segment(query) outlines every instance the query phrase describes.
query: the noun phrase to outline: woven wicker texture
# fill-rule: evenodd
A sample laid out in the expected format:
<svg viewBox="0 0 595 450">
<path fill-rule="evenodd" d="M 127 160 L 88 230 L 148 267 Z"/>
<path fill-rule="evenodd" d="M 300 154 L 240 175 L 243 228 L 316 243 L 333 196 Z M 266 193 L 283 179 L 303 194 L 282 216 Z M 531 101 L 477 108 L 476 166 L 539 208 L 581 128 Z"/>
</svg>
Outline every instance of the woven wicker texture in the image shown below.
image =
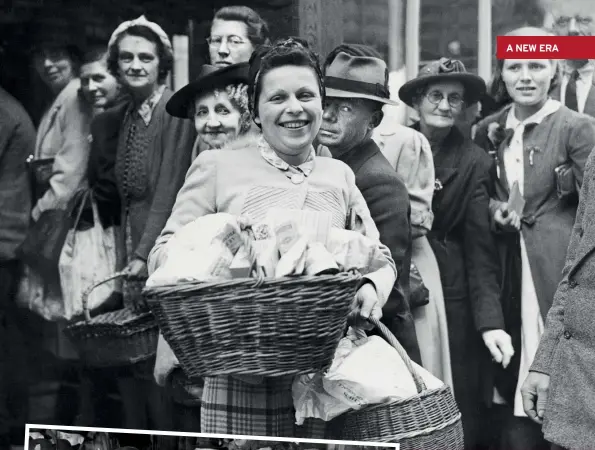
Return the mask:
<svg viewBox="0 0 595 450">
<path fill-rule="evenodd" d="M 82 360 L 88 365 L 94 367 L 111 367 L 135 364 L 148 359 L 155 355 L 158 341 L 158 326 L 151 311 L 128 308 L 118 310 L 91 317 L 88 309 L 87 298 L 91 291 L 98 286 L 119 277 L 124 277 L 123 273 L 119 272 L 108 278 L 101 281 L 90 287 L 83 294 L 83 305 L 85 316 L 84 320 L 69 325 L 64 332 L 76 347 Z M 145 280 L 140 280 L 133 282 L 144 286 Z"/>
<path fill-rule="evenodd" d="M 342 426 L 341 439 L 357 441 L 399 442 L 402 449 L 441 450 L 445 449 L 452 450 L 463 449 L 464 445 L 461 421 L 461 416 L 449 386 L 444 386 L 438 389 L 427 390 L 424 385 L 419 386 L 417 379 L 418 394 L 409 398 L 383 405 L 375 405 L 345 414 L 342 418 L 343 422 Z M 415 379 L 419 377 L 404 350 L 389 330 L 375 319 L 370 319 L 401 355 Z"/>
<path fill-rule="evenodd" d="M 191 282 L 168 286 L 146 288 L 144 294 L 158 322 L 162 333 L 176 355 L 185 373 L 191 378 L 227 374 L 244 374 L 270 376 L 291 375 L 325 370 L 330 366 L 337 345 L 344 333 L 346 321 L 360 276 L 351 272 L 335 275 L 290 277 L 275 279 L 243 279 L 206 283 Z"/>
</svg>

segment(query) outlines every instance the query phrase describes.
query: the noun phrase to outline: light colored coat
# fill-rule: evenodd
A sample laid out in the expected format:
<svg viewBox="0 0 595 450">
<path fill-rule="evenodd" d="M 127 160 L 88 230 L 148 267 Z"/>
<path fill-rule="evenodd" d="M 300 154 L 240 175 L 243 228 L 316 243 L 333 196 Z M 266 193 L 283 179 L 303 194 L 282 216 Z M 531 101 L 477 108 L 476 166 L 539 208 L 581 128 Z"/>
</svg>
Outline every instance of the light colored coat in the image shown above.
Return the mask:
<svg viewBox="0 0 595 450">
<path fill-rule="evenodd" d="M 356 187 L 354 173 L 345 163 L 330 158 L 316 157 L 314 169 L 302 184 L 294 185 L 283 172 L 266 162 L 258 149 L 258 137 L 250 136 L 245 139 L 236 141 L 224 149 L 199 153 L 188 171 L 184 185 L 179 192 L 171 215 L 149 255 L 148 266 L 150 275 L 163 264 L 167 256 L 166 243 L 176 231 L 201 216 L 222 212 L 238 216 L 248 213 L 256 220 L 263 218 L 267 210 L 275 206 L 292 209 L 310 209 L 320 207 L 333 212 L 333 226 L 344 225 L 351 208 L 362 219 L 362 233 L 377 241 L 380 249 L 387 259 L 387 265 L 365 276 L 375 285 L 382 307 L 386 302 L 397 277 L 395 266 L 388 248 L 380 243 L 378 232 L 362 194 Z M 334 202 L 326 202 L 328 197 L 333 198 Z"/>
<path fill-rule="evenodd" d="M 80 79 L 74 79 L 60 92 L 49 109 L 44 115 L 38 128 L 35 152 L 35 159 L 55 158 L 49 189 L 33 208 L 39 213 L 52 209 L 63 209 L 78 189 L 84 185 L 86 172 L 90 150 L 90 125 L 92 117 L 91 110 L 84 103 L 78 93 L 80 86 Z"/>
</svg>

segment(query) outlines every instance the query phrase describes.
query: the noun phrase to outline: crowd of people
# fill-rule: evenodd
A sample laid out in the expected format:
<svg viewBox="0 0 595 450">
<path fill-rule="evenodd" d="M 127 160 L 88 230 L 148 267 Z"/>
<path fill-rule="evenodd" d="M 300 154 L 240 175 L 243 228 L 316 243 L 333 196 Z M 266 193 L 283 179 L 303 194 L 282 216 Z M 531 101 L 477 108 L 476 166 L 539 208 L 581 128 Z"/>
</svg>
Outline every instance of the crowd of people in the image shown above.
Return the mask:
<svg viewBox="0 0 595 450">
<path fill-rule="evenodd" d="M 400 87 L 397 98 L 415 111 L 419 120 L 410 127 L 394 122 L 386 112 L 397 104 L 389 92 L 387 63 L 377 51 L 365 45 L 344 43 L 320 59 L 303 39 L 286 37 L 272 43 L 266 22 L 248 6 L 229 6 L 216 12 L 208 36 L 209 59 L 196 80 L 174 93 L 165 82 L 173 67 L 173 46 L 161 26 L 142 17 L 118 25 L 107 44 L 80 54 L 70 45 L 40 48 L 36 61 L 39 73 L 55 97 L 36 131 L 23 108 L 7 93 L 0 90 L 0 307 L 7 328 L 15 304 L 53 315 L 65 288 L 58 273 L 43 273 L 19 258 L 20 245 L 45 213 L 70 207 L 82 188 L 89 192 L 96 209 L 83 204 L 77 231 L 93 225 L 95 219 L 116 230 L 116 270 L 127 275 L 118 299 L 126 306 L 134 280 L 145 279 L 165 262 L 169 237 L 198 217 L 221 212 L 262 217 L 272 205 L 284 203 L 299 209 L 332 212 L 333 227 L 345 228 L 349 213 L 358 216 L 356 229 L 376 242 L 386 264 L 364 277 L 356 293 L 349 323 L 366 329 L 368 317 L 381 318 L 414 360 L 451 387 L 461 412 L 466 448 L 515 449 L 586 448 L 595 441 L 595 389 L 590 371 L 595 359 L 593 323 L 593 200 L 595 129 L 594 65 L 591 61 L 499 60 L 488 85 L 459 61 L 443 57 L 422 67 L 417 76 Z M 167 361 L 170 349 L 161 338 L 152 374 L 131 367 L 80 372 L 91 392 L 92 416 L 77 424 L 251 435 L 325 437 L 329 431 L 296 429 L 290 377 L 265 378 L 258 383 L 230 376 L 206 377 L 192 405 L 175 405 L 166 387 L 183 373 Z M 554 33 L 589 35 L 595 30 L 595 8 L 551 2 Z M 31 189 L 26 159 L 52 160 L 49 184 L 41 193 Z M 488 96 L 500 109 L 478 119 L 470 134 L 457 127 L 457 119 Z M 110 379 L 121 395 L 123 414 L 119 424 L 100 406 Z M 65 323 L 47 320 L 54 332 L 43 338 L 43 345 L 60 354 L 69 353 L 60 334 Z M 0 390 L 0 434 L 6 435 L 10 385 L 5 375 Z M 1 340 L 0 368 L 8 375 L 15 356 L 10 351 L 11 343 Z M 548 36 L 553 30 L 525 27 L 510 31 L 511 36 Z M 430 294 L 419 302 L 417 292 L 425 286 Z"/>
</svg>

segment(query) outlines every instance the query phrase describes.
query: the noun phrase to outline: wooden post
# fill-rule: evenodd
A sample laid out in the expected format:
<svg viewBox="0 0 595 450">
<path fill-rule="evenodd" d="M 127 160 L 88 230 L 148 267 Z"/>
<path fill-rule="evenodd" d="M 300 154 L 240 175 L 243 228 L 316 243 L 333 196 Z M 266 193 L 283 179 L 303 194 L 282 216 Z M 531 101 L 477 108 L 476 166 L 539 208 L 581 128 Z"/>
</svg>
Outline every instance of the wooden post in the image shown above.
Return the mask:
<svg viewBox="0 0 595 450">
<path fill-rule="evenodd" d="M 307 40 L 313 49 L 324 59 L 331 50 L 343 42 L 343 0 L 298 0 L 299 30 L 299 36 Z"/>
<path fill-rule="evenodd" d="M 421 0 L 407 0 L 406 11 L 406 22 L 405 51 L 406 55 L 405 59 L 406 65 L 407 80 L 410 80 L 416 76 L 419 70 L 420 50 L 420 16 Z"/>
<path fill-rule="evenodd" d="M 388 67 L 390 72 L 395 71 L 402 67 L 404 63 L 404 46 L 402 31 L 404 25 L 403 10 L 403 0 L 389 0 L 388 37 Z"/>
<path fill-rule="evenodd" d="M 478 73 L 487 83 L 491 77 L 492 67 L 492 4 L 491 0 L 478 0 L 478 53 L 477 57 Z"/>
</svg>

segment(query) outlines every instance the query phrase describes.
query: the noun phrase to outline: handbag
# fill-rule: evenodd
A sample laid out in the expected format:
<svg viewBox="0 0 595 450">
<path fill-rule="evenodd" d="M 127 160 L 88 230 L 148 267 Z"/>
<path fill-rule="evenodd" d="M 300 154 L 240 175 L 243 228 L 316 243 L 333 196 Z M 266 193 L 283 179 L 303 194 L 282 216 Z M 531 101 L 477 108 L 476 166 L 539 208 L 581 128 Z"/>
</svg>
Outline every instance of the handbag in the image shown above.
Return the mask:
<svg viewBox="0 0 595 450">
<path fill-rule="evenodd" d="M 33 154 L 25 161 L 28 169 L 31 192 L 35 201 L 40 199 L 50 187 L 50 180 L 53 173 L 54 158 L 34 159 Z"/>
<path fill-rule="evenodd" d="M 411 263 L 410 272 L 410 296 L 409 301 L 410 305 L 410 309 L 413 310 L 422 306 L 429 304 L 429 291 L 425 285 L 422 278 L 420 273 L 415 264 Z"/>
<path fill-rule="evenodd" d="M 42 212 L 38 220 L 31 225 L 25 239 L 17 250 L 17 257 L 23 262 L 43 275 L 54 276 L 58 273 L 58 264 L 60 256 L 70 225 L 70 210 L 54 209 Z"/>
</svg>

